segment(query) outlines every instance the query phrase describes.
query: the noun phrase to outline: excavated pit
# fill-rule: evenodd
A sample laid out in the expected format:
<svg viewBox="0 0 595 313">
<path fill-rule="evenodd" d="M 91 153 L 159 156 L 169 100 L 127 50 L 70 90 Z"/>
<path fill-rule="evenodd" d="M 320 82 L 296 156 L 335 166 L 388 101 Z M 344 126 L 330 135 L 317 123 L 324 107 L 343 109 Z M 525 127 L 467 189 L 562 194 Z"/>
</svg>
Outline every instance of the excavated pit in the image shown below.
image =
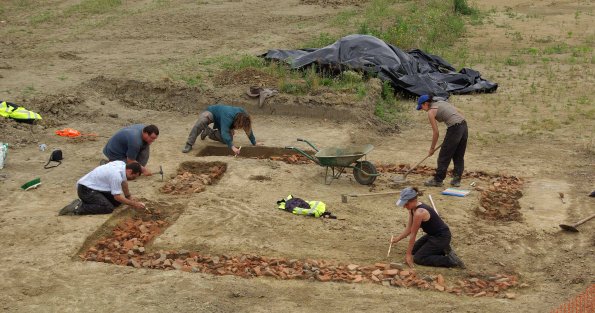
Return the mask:
<svg viewBox="0 0 595 313">
<path fill-rule="evenodd" d="M 183 195 L 195 193 L 199 193 L 205 190 L 206 186 L 214 184 L 221 178 L 227 169 L 227 164 L 223 162 L 202 162 L 188 161 L 180 164 L 176 176 L 167 182 L 159 189 L 163 193 L 177 195 Z"/>
<path fill-rule="evenodd" d="M 241 152 L 237 157 L 257 159 L 269 159 L 275 161 L 282 161 L 289 164 L 305 164 L 313 162 L 307 158 L 307 157 L 292 150 L 283 148 L 275 147 L 247 146 L 241 148 Z M 209 156 L 233 156 L 233 152 L 228 147 L 220 146 L 206 146 L 197 152 L 196 156 L 200 157 Z M 307 150 L 305 152 L 313 156 L 315 152 Z"/>
</svg>

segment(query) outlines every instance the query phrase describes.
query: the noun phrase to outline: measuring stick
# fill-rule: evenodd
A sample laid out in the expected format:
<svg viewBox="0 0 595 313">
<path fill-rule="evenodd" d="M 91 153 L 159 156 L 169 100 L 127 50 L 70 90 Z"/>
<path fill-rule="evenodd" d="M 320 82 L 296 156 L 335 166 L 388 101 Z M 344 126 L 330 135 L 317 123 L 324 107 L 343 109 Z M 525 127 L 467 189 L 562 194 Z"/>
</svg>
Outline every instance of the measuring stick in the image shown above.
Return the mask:
<svg viewBox="0 0 595 313">
<path fill-rule="evenodd" d="M 430 200 L 432 204 L 432 206 L 438 215 L 438 210 L 434 203 L 434 202 L 431 195 L 428 195 Z"/>
<path fill-rule="evenodd" d="M 392 247 L 392 243 L 393 237 L 391 234 L 391 238 L 388 251 L 387 254 L 387 259 L 390 255 L 390 252 Z"/>
</svg>

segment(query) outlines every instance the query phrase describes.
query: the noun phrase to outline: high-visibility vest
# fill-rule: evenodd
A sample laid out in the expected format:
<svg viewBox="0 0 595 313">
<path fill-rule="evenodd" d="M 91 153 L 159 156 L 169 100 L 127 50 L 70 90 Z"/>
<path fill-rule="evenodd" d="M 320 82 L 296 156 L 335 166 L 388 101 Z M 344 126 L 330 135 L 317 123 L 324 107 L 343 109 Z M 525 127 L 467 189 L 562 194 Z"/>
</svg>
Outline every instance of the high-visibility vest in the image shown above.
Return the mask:
<svg viewBox="0 0 595 313">
<path fill-rule="evenodd" d="M 297 207 L 293 209 L 292 213 L 298 215 L 307 215 L 317 217 L 321 217 L 325 213 L 326 209 L 326 204 L 321 201 L 305 201 L 309 204 L 309 208 L 303 208 Z M 280 201 L 278 201 L 279 205 L 278 206 L 279 209 L 285 210 L 285 205 L 287 200 L 294 198 L 292 195 L 287 195 L 289 196 Z"/>
<path fill-rule="evenodd" d="M 0 116 L 7 118 L 10 118 L 20 120 L 26 120 L 31 121 L 36 120 L 40 120 L 43 118 L 39 114 L 28 110 L 23 107 L 20 107 L 13 103 L 5 101 L 0 102 Z"/>
<path fill-rule="evenodd" d="M 41 120 L 42 118 L 39 114 L 28 110 L 23 107 L 18 107 L 18 108 L 14 110 L 11 112 L 9 117 L 14 119 L 21 120 Z"/>
<path fill-rule="evenodd" d="M 16 110 L 16 105 L 15 105 L 12 103 L 4 101 L 3 100 L 0 104 L 0 116 L 7 118 L 11 116 L 10 115 L 15 108 Z"/>
</svg>

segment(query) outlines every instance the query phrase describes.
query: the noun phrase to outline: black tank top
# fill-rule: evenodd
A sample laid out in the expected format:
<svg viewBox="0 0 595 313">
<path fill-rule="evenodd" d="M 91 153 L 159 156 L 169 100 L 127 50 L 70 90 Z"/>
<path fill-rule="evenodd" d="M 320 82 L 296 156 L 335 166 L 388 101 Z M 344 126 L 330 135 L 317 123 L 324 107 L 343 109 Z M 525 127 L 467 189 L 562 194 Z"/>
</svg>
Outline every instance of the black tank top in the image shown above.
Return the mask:
<svg viewBox="0 0 595 313">
<path fill-rule="evenodd" d="M 430 215 L 430 219 L 427 221 L 422 221 L 420 226 L 423 230 L 423 231 L 429 235 L 436 236 L 448 234 L 450 235 L 450 231 L 449 228 L 432 207 L 422 203 L 415 208 L 423 208 L 427 210 Z"/>
</svg>

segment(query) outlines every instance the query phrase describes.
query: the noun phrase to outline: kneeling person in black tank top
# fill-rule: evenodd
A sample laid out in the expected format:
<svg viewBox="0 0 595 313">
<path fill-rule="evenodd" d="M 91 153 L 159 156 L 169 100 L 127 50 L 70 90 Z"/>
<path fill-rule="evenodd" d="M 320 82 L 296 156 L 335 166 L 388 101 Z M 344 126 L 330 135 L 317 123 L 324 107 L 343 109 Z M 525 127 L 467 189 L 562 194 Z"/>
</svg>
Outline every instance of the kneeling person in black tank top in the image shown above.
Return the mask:
<svg viewBox="0 0 595 313">
<path fill-rule="evenodd" d="M 444 222 L 433 208 L 418 201 L 418 189 L 414 187 L 407 187 L 401 191 L 400 198 L 396 204 L 407 209 L 409 213 L 408 223 L 406 229 L 398 236 L 392 239 L 392 243 L 396 243 L 411 234 L 406 255 L 406 263 L 412 268 L 414 263 L 421 265 L 441 267 L 459 267 L 464 268 L 464 264 L 456 255 L 450 246 L 451 234 L 448 225 Z M 416 241 L 417 232 L 421 228 L 426 234 Z"/>
</svg>

